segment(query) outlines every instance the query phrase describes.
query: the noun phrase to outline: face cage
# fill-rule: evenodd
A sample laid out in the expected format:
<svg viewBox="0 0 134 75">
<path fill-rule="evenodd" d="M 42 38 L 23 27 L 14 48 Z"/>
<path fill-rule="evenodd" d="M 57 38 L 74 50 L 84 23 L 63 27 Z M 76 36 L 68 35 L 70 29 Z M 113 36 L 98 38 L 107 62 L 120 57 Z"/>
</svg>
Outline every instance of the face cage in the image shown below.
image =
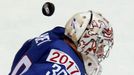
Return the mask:
<svg viewBox="0 0 134 75">
<path fill-rule="evenodd" d="M 106 45 L 104 47 L 104 55 L 100 58 L 98 58 L 99 63 L 103 61 L 104 59 L 108 57 L 110 53 L 110 49 L 112 49 L 113 43 L 112 41 L 107 41 L 109 40 L 102 39 L 98 37 L 97 42 L 96 40 L 97 47 L 96 48 L 96 52 L 97 52 L 98 48 L 99 43 L 100 45 L 100 40 L 102 40 L 108 42 L 104 44 L 103 42 L 102 45 Z M 96 56 L 97 56 L 97 53 L 96 54 L 95 52 Z"/>
</svg>

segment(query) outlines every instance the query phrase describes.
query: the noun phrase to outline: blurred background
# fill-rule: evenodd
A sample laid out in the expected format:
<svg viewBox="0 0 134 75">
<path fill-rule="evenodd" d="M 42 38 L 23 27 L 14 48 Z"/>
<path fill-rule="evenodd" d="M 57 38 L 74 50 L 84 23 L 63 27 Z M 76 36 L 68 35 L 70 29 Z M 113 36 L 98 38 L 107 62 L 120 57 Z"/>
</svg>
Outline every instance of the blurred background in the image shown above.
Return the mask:
<svg viewBox="0 0 134 75">
<path fill-rule="evenodd" d="M 90 10 L 92 10 L 100 12 L 110 21 L 114 29 L 114 46 L 110 53 L 110 55 L 102 64 L 103 70 L 102 75 L 134 75 L 134 70 L 133 72 L 134 64 L 134 59 L 133 61 L 134 55 L 134 43 L 134 9 L 133 0 L 0 0 L 0 75 L 8 75 L 8 72 L 9 74 L 12 63 L 12 62 L 16 53 L 26 40 L 27 40 L 34 37 L 39 35 L 44 32 L 53 28 L 57 26 L 62 26 L 63 28 L 65 24 L 68 19 L 74 14 L 78 12 Z M 50 2 L 54 3 L 56 9 L 52 17 L 47 17 L 43 15 L 41 10 L 43 5 L 46 1 L 50 1 Z"/>
</svg>

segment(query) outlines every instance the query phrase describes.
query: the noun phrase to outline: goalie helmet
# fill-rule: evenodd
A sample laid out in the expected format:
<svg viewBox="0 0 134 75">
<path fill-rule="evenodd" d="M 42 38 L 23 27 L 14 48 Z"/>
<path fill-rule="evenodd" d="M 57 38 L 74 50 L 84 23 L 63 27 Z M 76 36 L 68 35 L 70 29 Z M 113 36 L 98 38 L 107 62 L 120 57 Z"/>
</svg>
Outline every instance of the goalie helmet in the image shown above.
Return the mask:
<svg viewBox="0 0 134 75">
<path fill-rule="evenodd" d="M 101 14 L 93 11 L 88 11 L 86 12 L 81 12 L 74 15 L 67 23 L 65 27 L 65 35 L 70 38 L 74 42 L 77 47 L 77 51 L 81 53 L 84 63 L 85 67 L 86 70 L 88 75 L 98 75 L 101 70 L 100 67 L 99 63 L 109 55 L 109 52 L 113 45 L 113 30 L 110 24 L 109 25 L 109 21 L 104 18 Z M 92 67 L 86 67 L 90 64 L 92 64 Z M 95 72 L 96 74 L 91 73 L 96 70 L 97 72 L 97 73 Z M 90 69 L 90 73 L 89 71 Z"/>
</svg>

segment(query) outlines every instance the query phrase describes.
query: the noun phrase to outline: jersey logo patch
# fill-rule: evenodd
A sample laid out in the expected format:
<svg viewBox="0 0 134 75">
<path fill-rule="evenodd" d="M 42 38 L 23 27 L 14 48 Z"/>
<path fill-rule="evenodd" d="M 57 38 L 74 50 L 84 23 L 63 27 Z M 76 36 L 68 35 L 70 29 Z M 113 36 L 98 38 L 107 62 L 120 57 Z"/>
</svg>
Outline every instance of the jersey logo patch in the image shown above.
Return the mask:
<svg viewBox="0 0 134 75">
<path fill-rule="evenodd" d="M 52 49 L 49 54 L 46 60 L 46 61 L 55 63 L 63 65 L 67 68 L 66 69 L 70 75 L 81 75 L 80 71 L 78 66 L 75 62 L 69 55 L 64 52 L 54 49 Z"/>
</svg>

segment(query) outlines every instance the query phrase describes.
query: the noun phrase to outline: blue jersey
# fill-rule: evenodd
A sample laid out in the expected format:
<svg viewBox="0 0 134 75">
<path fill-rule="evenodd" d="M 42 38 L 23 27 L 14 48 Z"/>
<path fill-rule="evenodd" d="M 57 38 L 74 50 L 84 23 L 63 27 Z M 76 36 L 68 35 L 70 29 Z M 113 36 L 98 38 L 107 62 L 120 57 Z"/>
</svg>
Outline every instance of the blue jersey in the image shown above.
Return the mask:
<svg viewBox="0 0 134 75">
<path fill-rule="evenodd" d="M 19 51 L 17 53 L 14 59 L 10 74 L 8 75 L 85 75 L 85 71 L 84 67 L 83 62 L 69 45 L 65 42 L 63 37 L 64 35 L 64 28 L 60 27 L 57 27 L 53 29 L 42 34 L 38 37 L 36 37 L 33 39 L 26 41 Z"/>
</svg>

